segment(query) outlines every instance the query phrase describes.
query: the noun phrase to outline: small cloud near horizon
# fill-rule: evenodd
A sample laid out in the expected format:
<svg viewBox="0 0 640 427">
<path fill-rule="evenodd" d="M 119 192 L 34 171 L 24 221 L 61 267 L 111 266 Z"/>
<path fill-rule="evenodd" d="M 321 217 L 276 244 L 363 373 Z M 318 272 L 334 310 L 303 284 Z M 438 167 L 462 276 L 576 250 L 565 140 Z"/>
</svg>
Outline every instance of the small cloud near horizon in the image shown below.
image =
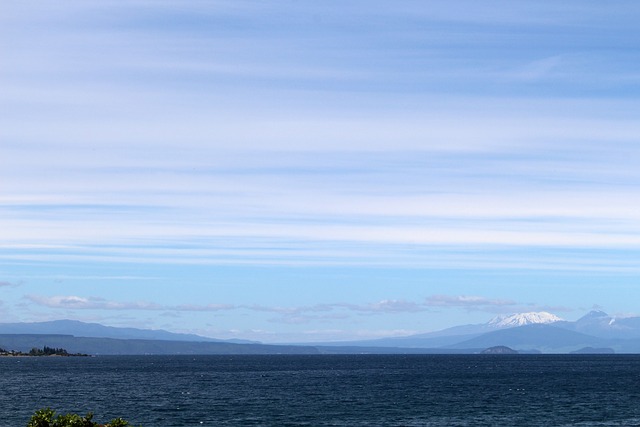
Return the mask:
<svg viewBox="0 0 640 427">
<path fill-rule="evenodd" d="M 489 308 L 502 307 L 514 307 L 518 305 L 516 301 L 505 299 L 493 299 L 480 296 L 464 295 L 458 295 L 454 296 L 441 294 L 429 296 L 425 300 L 425 305 L 432 307 L 444 307 L 465 308 L 469 310 L 488 311 L 495 311 L 493 310 L 488 310 Z"/>
<path fill-rule="evenodd" d="M 4 281 L 0 281 L 0 287 L 17 287 L 22 285 L 24 283 L 21 281 L 16 282 Z"/>
<path fill-rule="evenodd" d="M 237 307 L 226 304 L 214 304 L 198 305 L 192 304 L 169 306 L 145 301 L 131 302 L 118 302 L 96 297 L 84 297 L 72 295 L 66 296 L 56 296 L 26 295 L 24 298 L 34 303 L 51 308 L 74 309 L 122 310 L 183 311 L 210 311 L 229 310 Z"/>
</svg>

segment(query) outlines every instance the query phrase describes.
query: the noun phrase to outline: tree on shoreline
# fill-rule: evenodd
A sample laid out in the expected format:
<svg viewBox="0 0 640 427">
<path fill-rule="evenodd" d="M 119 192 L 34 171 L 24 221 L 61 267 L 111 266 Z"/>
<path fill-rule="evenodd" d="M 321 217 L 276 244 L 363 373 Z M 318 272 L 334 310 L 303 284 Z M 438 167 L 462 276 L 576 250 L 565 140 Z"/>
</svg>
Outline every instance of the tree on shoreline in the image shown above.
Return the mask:
<svg viewBox="0 0 640 427">
<path fill-rule="evenodd" d="M 0 347 L 0 356 L 32 356 L 36 357 L 43 356 L 88 356 L 87 354 L 75 353 L 74 354 L 70 353 L 64 348 L 57 348 L 45 346 L 41 349 L 34 347 L 27 353 L 20 351 L 10 350 L 6 350 Z"/>
<path fill-rule="evenodd" d="M 56 355 L 60 355 L 64 356 L 69 355 L 66 349 L 60 348 L 55 348 L 49 347 L 45 345 L 43 349 L 35 348 L 35 347 L 30 350 L 28 354 L 31 356 L 41 356 Z"/>
</svg>

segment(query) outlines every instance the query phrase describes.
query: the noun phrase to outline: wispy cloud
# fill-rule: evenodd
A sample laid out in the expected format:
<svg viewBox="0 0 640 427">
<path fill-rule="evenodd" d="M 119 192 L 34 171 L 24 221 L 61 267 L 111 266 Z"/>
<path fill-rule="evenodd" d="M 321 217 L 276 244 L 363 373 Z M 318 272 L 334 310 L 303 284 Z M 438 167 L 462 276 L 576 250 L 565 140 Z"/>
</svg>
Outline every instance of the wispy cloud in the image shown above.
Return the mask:
<svg viewBox="0 0 640 427">
<path fill-rule="evenodd" d="M 378 302 L 364 305 L 345 305 L 345 307 L 357 312 L 362 312 L 374 314 L 389 313 L 410 313 L 424 311 L 428 308 L 418 303 L 402 300 L 393 300 L 382 300 Z"/>
<path fill-rule="evenodd" d="M 163 305 L 155 303 L 142 301 L 136 302 L 119 302 L 97 297 L 85 297 L 74 295 L 60 296 L 26 295 L 25 298 L 32 302 L 52 308 L 91 309 L 116 310 L 141 310 L 192 311 L 248 310 L 259 312 L 275 313 L 283 315 L 294 316 L 312 313 L 325 313 L 337 311 L 349 311 L 355 313 L 386 314 L 391 313 L 408 313 L 427 310 L 424 305 L 410 301 L 391 299 L 365 304 L 332 303 L 328 304 L 318 304 L 309 306 L 287 307 L 256 305 L 239 305 L 219 303 L 203 304 L 191 304 Z"/>
<path fill-rule="evenodd" d="M 231 304 L 211 304 L 206 304 L 202 305 L 194 304 L 187 304 L 171 306 L 163 306 L 163 310 L 180 311 L 186 311 L 213 312 L 217 311 L 232 310 L 238 307 Z"/>
<path fill-rule="evenodd" d="M 425 305 L 432 307 L 456 307 L 468 309 L 485 311 L 489 308 L 500 307 L 513 307 L 517 305 L 516 301 L 505 299 L 492 299 L 480 296 L 459 295 L 455 296 L 449 295 L 433 295 L 425 298 Z"/>
<path fill-rule="evenodd" d="M 533 311 L 539 312 L 540 311 L 549 312 L 554 314 L 561 313 L 567 313 L 576 312 L 576 309 L 568 306 L 556 305 L 538 304 L 530 303 L 525 307 L 529 308 L 525 311 Z M 526 310 L 517 310 L 520 311 L 524 311 Z"/>
<path fill-rule="evenodd" d="M 131 311 L 140 310 L 163 311 L 191 311 L 189 312 L 230 310 L 237 307 L 225 304 L 212 304 L 198 305 L 194 304 L 174 305 L 163 305 L 145 301 L 131 302 L 119 302 L 97 297 L 84 297 L 72 295 L 60 296 L 25 295 L 25 298 L 34 303 L 51 308 L 60 309 L 101 310 L 126 310 Z"/>
<path fill-rule="evenodd" d="M 490 313 L 512 313 L 536 311 L 544 311 L 554 313 L 565 313 L 574 311 L 575 310 L 567 306 L 536 304 L 538 303 L 528 303 L 516 301 L 511 299 L 489 298 L 483 296 L 471 295 L 432 295 L 424 299 L 424 305 L 433 309 L 463 309 L 467 311 L 476 311 Z"/>
<path fill-rule="evenodd" d="M 243 310 L 277 314 L 282 316 L 283 321 L 301 322 L 305 319 L 333 319 L 344 318 L 349 315 L 381 315 L 407 313 L 415 313 L 429 310 L 434 307 L 441 308 L 462 308 L 483 311 L 491 311 L 496 307 L 514 307 L 519 305 L 514 300 L 499 299 L 492 299 L 480 296 L 452 295 L 433 295 L 425 298 L 424 302 L 417 302 L 395 299 L 387 299 L 365 304 L 339 303 L 330 303 L 307 306 L 297 306 L 288 307 L 216 303 L 204 304 L 189 304 L 167 305 L 144 301 L 132 302 L 119 302 L 97 297 L 84 297 L 72 295 L 61 296 L 25 295 L 26 300 L 51 308 L 70 309 L 135 310 L 205 312 L 236 310 Z"/>
<path fill-rule="evenodd" d="M 26 295 L 25 298 L 34 303 L 51 308 L 70 309 L 76 309 L 123 310 L 159 310 L 160 306 L 152 303 L 144 302 L 126 302 L 126 303 L 111 301 L 97 297 L 83 297 L 71 295 L 67 296 L 54 296 L 48 297 L 36 295 Z"/>
<path fill-rule="evenodd" d="M 560 68 L 565 60 L 562 56 L 558 55 L 536 60 L 529 63 L 517 69 L 510 73 L 510 77 L 529 81 L 534 81 L 550 77 Z"/>
<path fill-rule="evenodd" d="M 515 297 L 529 292 L 508 283 L 508 274 L 542 272 L 573 277 L 573 287 L 587 271 L 622 280 L 640 273 L 640 198 L 638 95 L 636 6 L 629 2 L 605 9 L 590 3 L 521 1 L 506 9 L 500 1 L 427 4 L 416 2 L 353 1 L 327 8 L 314 1 L 79 1 L 26 1 L 2 3 L 0 39 L 5 40 L 0 87 L 0 181 L 0 260 L 5 280 L 28 278 L 29 304 L 52 309 L 132 311 L 132 317 L 169 313 L 214 313 L 241 321 L 248 318 L 314 325 L 347 316 L 364 322 L 436 311 L 506 310 L 519 304 L 474 295 L 473 281 L 457 289 L 461 295 L 435 295 L 427 298 L 415 292 L 376 301 L 325 295 L 320 305 L 295 295 L 283 295 L 281 304 L 260 297 L 264 289 L 276 289 L 292 267 L 316 272 L 344 269 L 346 275 L 375 278 L 379 270 L 396 269 L 406 273 L 402 287 L 425 275 L 438 284 L 439 271 L 510 271 L 496 280 Z M 175 296 L 177 287 L 164 278 L 189 276 L 194 286 L 204 286 L 220 271 L 233 271 L 243 285 L 226 289 L 235 305 L 186 299 L 183 305 L 146 303 L 143 277 L 154 281 L 157 292 Z M 124 284 L 121 303 L 105 297 L 105 287 Z M 558 292 L 548 305 L 562 307 L 575 292 Z M 262 281 L 251 269 L 266 267 L 279 272 Z M 78 295 L 79 280 L 86 280 L 89 297 Z M 7 283 L 0 283 L 9 298 L 21 298 Z M 58 296 L 43 296 L 49 289 L 55 279 Z M 429 292 L 447 293 L 446 283 Z M 371 295 L 383 295 L 381 283 Z"/>
<path fill-rule="evenodd" d="M 318 322 L 322 323 L 327 322 L 331 322 L 349 319 L 350 315 L 343 312 L 332 312 L 318 315 L 310 314 L 302 314 L 286 313 L 279 317 L 268 319 L 269 322 L 274 323 L 280 323 L 292 325 L 298 325 L 309 324 Z"/>
<path fill-rule="evenodd" d="M 16 287 L 20 286 L 24 284 L 24 282 L 20 281 L 16 282 L 12 281 L 0 281 L 0 288 L 3 287 Z"/>
</svg>

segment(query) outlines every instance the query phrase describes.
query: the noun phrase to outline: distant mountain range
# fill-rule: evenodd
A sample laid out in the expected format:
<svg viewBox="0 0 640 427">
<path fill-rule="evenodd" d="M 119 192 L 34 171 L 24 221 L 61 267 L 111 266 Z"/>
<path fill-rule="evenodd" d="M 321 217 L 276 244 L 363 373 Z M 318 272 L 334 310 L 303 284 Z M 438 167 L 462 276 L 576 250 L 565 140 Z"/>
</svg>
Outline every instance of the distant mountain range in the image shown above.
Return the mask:
<svg viewBox="0 0 640 427">
<path fill-rule="evenodd" d="M 318 354 L 317 348 L 306 346 L 290 346 L 268 345 L 253 341 L 239 340 L 224 341 L 192 334 L 182 334 L 159 330 L 111 327 L 95 323 L 88 323 L 71 320 L 57 320 L 53 321 L 28 323 L 0 323 L 0 348 L 27 352 L 33 347 L 41 348 L 46 346 L 66 349 L 69 353 L 80 353 L 96 355 L 153 354 L 284 354 L 288 353 L 305 354 Z"/>
<path fill-rule="evenodd" d="M 173 333 L 163 330 L 153 330 L 130 328 L 122 328 L 106 326 L 95 323 L 88 323 L 72 320 L 56 320 L 54 321 L 27 323 L 0 323 L 0 334 L 40 334 L 71 335 L 79 337 L 109 338 L 128 339 L 144 339 L 161 340 L 184 341 L 220 341 L 214 339 L 203 337 L 197 335 Z"/>
<path fill-rule="evenodd" d="M 157 340 L 199 342 L 227 342 L 247 344 L 258 344 L 258 342 L 243 340 L 222 340 L 210 338 L 192 334 L 188 334 L 174 333 L 163 330 L 155 330 L 106 326 L 95 323 L 88 323 L 72 320 L 56 320 L 54 321 L 28 323 L 0 323 L 0 334 L 39 334 L 72 335 L 78 337 L 127 339 Z"/>
<path fill-rule="evenodd" d="M 67 320 L 32 323 L 0 323 L 0 347 L 10 350 L 28 351 L 32 348 L 46 346 L 64 348 L 69 352 L 93 354 L 311 354 L 396 353 L 479 353 L 488 348 L 505 346 L 522 353 L 640 353 L 640 317 L 614 318 L 601 311 L 592 311 L 576 321 L 567 321 L 547 312 L 520 313 L 493 318 L 488 323 L 457 326 L 439 331 L 402 337 L 397 337 L 363 341 L 270 345 L 257 342 L 236 340 L 225 341 L 189 334 L 179 334 L 161 330 L 110 327 L 98 324 Z"/>
<path fill-rule="evenodd" d="M 462 325 L 435 332 L 399 337 L 353 342 L 341 343 L 350 346 L 417 348 L 447 350 L 466 350 L 473 352 L 496 346 L 506 346 L 524 352 L 558 353 L 587 352 L 591 349 L 595 352 L 640 353 L 640 317 L 614 318 L 601 311 L 593 311 L 574 322 L 564 320 L 550 313 L 544 312 L 521 313 L 495 318 L 484 324 Z"/>
</svg>

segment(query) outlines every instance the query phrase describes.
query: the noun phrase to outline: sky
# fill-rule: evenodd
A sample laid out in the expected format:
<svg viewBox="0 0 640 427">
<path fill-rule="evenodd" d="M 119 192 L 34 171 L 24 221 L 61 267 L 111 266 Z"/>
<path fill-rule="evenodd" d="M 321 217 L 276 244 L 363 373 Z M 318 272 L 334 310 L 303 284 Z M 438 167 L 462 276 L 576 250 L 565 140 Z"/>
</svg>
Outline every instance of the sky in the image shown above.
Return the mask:
<svg viewBox="0 0 640 427">
<path fill-rule="evenodd" d="M 0 322 L 28 322 L 63 319 L 271 342 L 310 342 L 368 339 L 433 331 L 460 324 L 483 323 L 497 315 L 544 310 L 573 321 L 595 307 L 616 316 L 640 315 L 640 30 L 638 1 L 553 0 L 495 1 L 130 0 L 0 1 Z"/>
</svg>

